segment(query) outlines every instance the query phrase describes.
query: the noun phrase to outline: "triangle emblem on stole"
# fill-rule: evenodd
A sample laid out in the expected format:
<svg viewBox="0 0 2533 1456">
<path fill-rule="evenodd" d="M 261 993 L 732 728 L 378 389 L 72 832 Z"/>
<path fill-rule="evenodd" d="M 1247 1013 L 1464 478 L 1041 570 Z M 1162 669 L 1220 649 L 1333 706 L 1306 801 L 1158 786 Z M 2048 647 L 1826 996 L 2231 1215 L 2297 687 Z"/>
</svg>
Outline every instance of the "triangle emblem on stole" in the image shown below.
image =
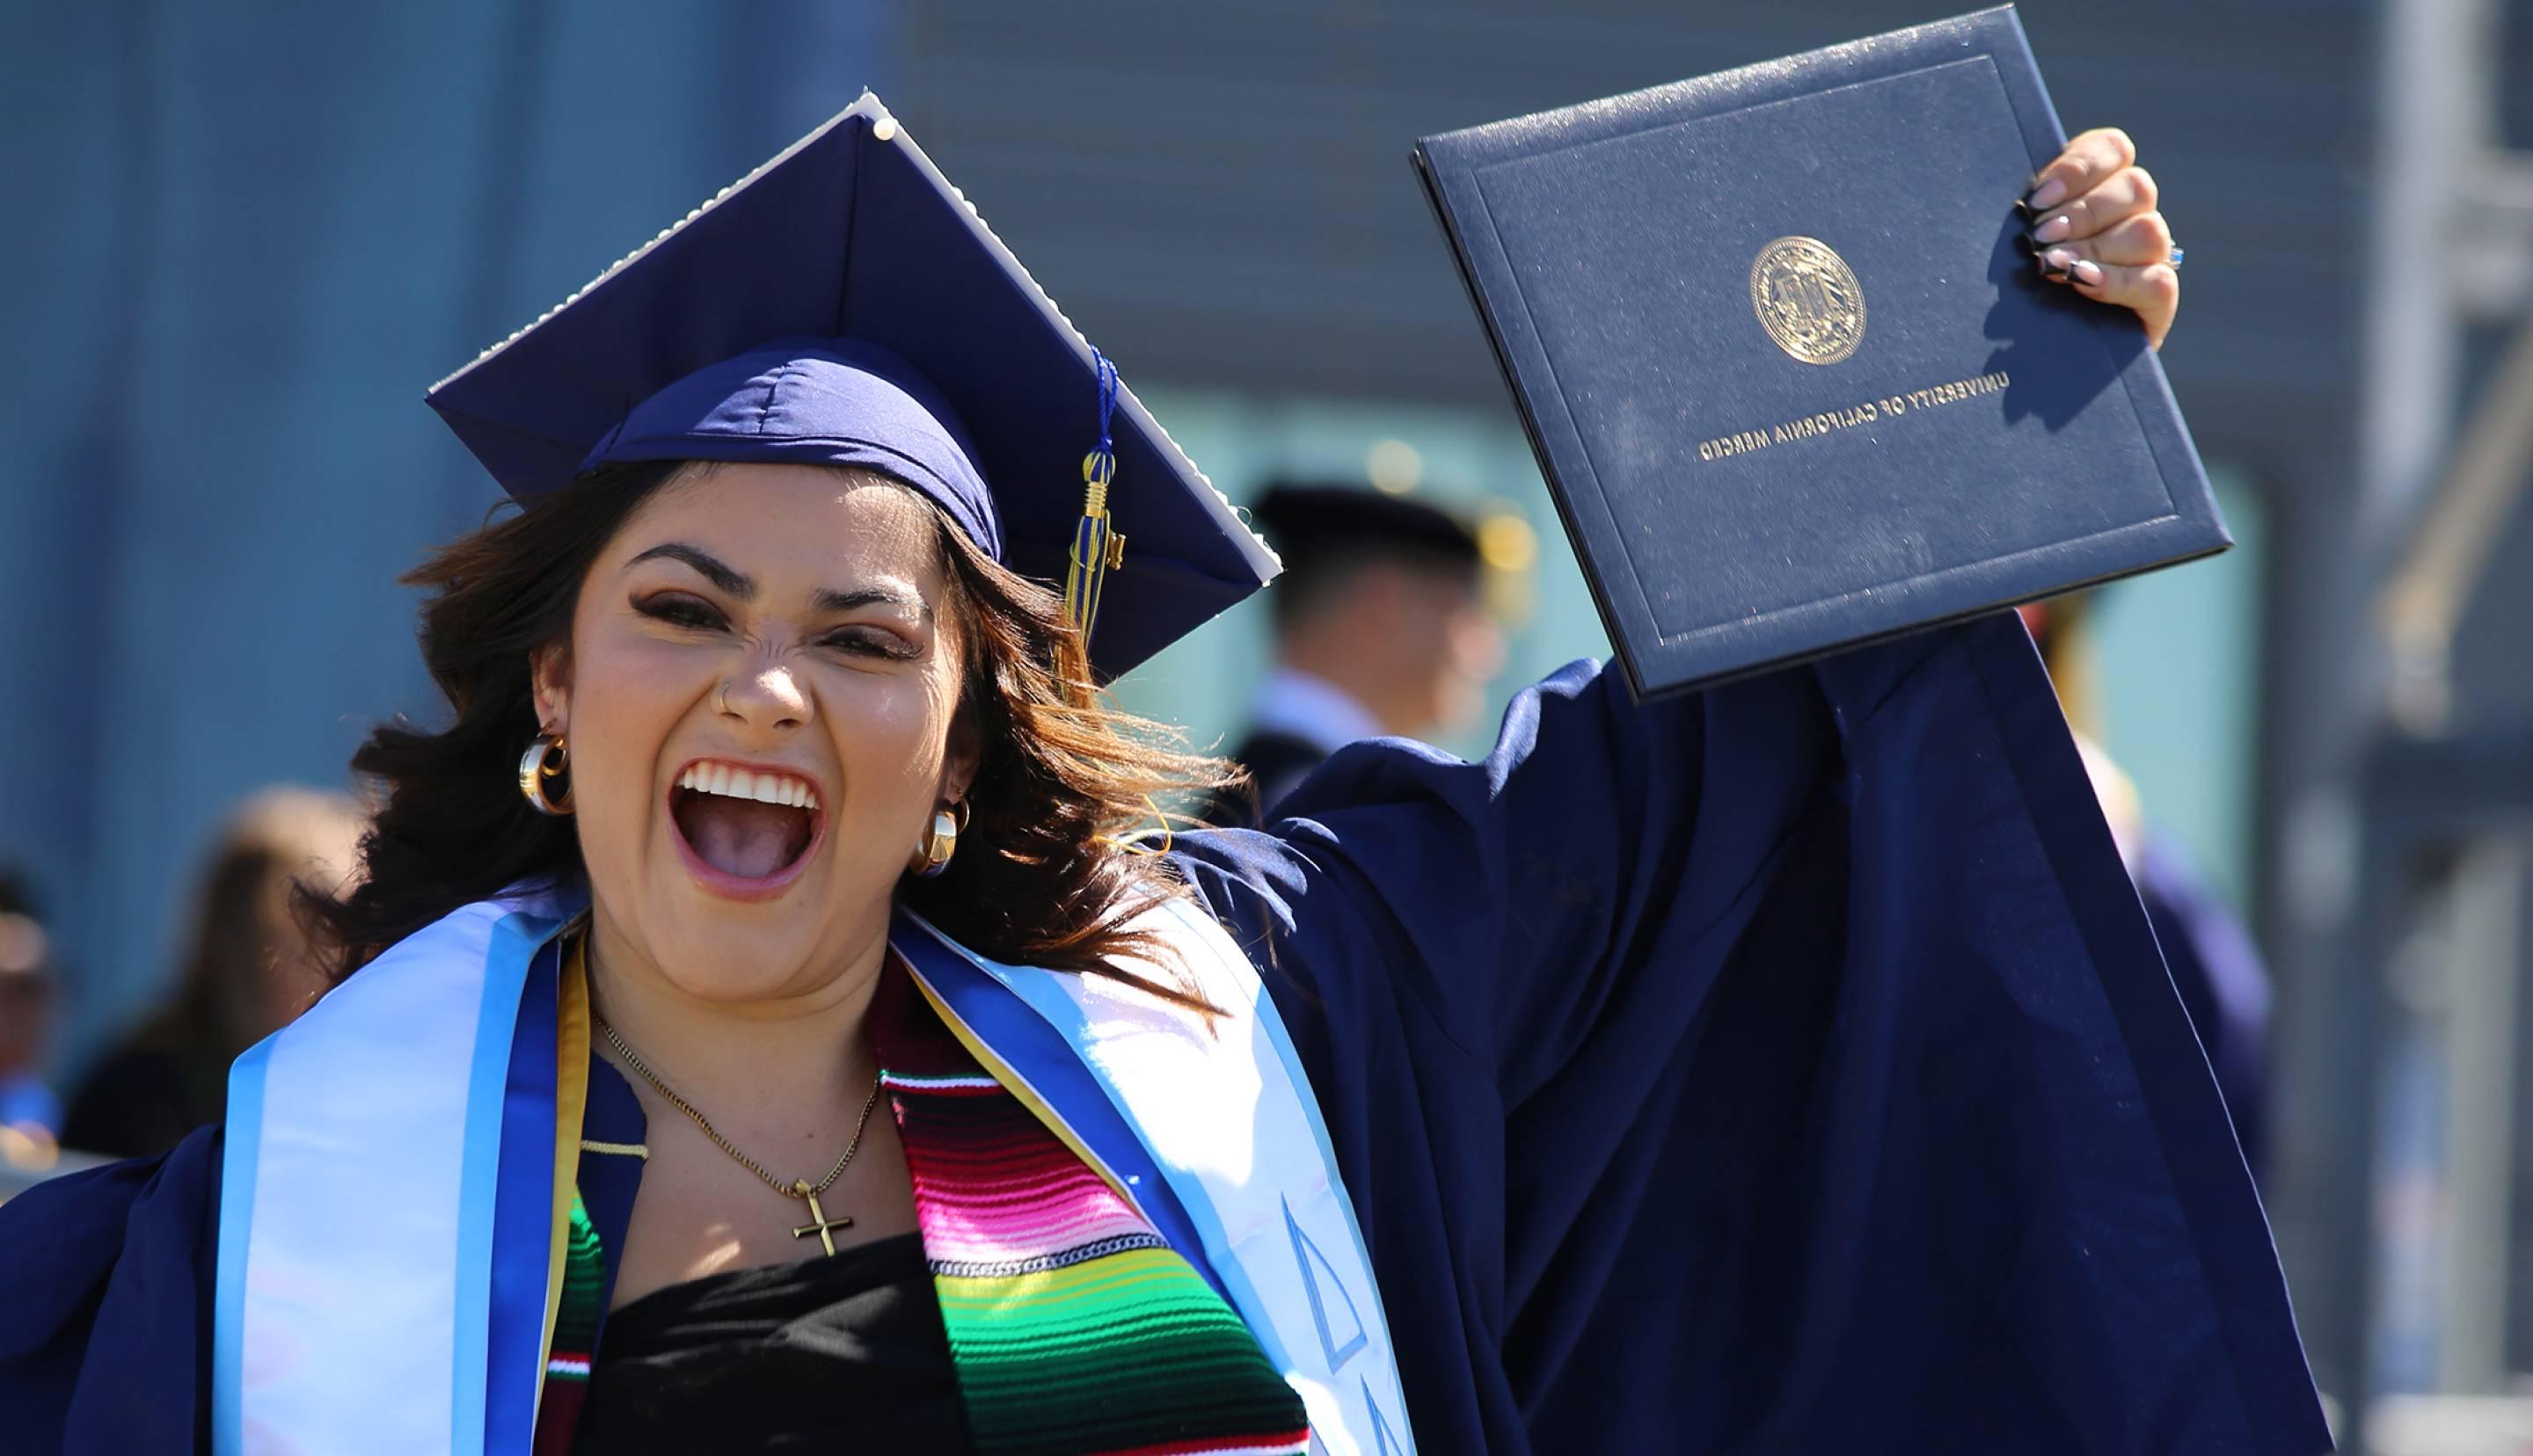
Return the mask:
<svg viewBox="0 0 2533 1456">
<path fill-rule="evenodd" d="M 1288 1200 L 1283 1201 L 1283 1210 L 1298 1268 L 1331 1376 L 1370 1343 L 1354 1300 L 1333 1268 L 1294 1218 Z"/>
</svg>

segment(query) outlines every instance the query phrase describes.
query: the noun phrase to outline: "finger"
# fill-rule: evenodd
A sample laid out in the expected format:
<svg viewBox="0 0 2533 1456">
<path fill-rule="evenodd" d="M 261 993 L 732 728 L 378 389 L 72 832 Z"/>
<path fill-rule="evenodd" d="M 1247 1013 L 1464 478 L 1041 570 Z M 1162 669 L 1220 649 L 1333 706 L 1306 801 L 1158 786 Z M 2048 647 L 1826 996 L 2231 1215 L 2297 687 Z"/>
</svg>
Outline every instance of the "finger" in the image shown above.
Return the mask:
<svg viewBox="0 0 2533 1456">
<path fill-rule="evenodd" d="M 2081 260 L 2069 270 L 2067 282 L 2086 297 L 2133 311 L 2143 323 L 2150 347 L 2158 348 L 2172 325 L 2178 308 L 2180 285 L 2177 271 L 2164 262 L 2142 266 L 2107 264 L 2091 260 Z"/>
<path fill-rule="evenodd" d="M 2170 262 L 2173 238 L 2161 213 L 2150 212 L 2121 222 L 2099 236 L 2080 241 L 2061 243 L 2035 250 L 2044 273 L 2069 269 L 2076 261 L 2089 259 L 2103 263 L 2138 266 Z"/>
<path fill-rule="evenodd" d="M 2132 141 L 2122 130 L 2105 128 L 2087 132 L 2074 139 L 2066 148 L 2035 177 L 2025 206 L 2034 216 L 2088 193 L 2097 183 L 2134 164 L 2137 153 Z"/>
<path fill-rule="evenodd" d="M 2130 166 L 2110 175 L 2083 195 L 2047 211 L 2032 224 L 2030 235 L 2035 244 L 2047 245 L 2092 238 L 2155 208 L 2160 194 L 2151 176 L 2143 168 Z"/>
</svg>

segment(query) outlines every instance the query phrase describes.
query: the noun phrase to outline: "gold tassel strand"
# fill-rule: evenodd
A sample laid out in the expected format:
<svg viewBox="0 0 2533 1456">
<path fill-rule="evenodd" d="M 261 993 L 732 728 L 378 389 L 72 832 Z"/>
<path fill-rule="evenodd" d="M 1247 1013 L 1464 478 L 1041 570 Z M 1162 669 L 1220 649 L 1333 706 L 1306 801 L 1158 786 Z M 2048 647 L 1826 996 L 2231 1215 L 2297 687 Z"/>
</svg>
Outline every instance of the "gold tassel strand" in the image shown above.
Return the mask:
<svg viewBox="0 0 2533 1456">
<path fill-rule="evenodd" d="M 1083 517 L 1077 522 L 1065 591 L 1066 612 L 1081 634 L 1087 653 L 1100 603 L 1106 571 L 1122 567 L 1126 537 L 1115 531 L 1107 503 L 1107 493 L 1116 468 L 1113 454 L 1095 450 L 1084 458 L 1083 475 L 1087 491 Z"/>
</svg>

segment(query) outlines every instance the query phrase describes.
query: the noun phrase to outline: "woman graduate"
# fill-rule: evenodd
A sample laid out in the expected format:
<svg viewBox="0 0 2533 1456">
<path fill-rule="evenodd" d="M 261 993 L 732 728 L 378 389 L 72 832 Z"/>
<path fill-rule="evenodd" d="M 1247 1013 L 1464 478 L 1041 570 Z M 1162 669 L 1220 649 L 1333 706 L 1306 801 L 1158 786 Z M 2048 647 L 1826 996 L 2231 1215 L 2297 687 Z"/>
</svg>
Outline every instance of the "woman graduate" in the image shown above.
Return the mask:
<svg viewBox="0 0 2533 1456">
<path fill-rule="evenodd" d="M 355 762 L 386 787 L 361 890 L 333 919 L 351 972 L 311 1013 L 238 1061 L 227 1119 L 160 1159 L 57 1181 L 0 1210 L 0 1427 L 24 1450 L 1296 1452 L 1737 1451 L 2311 1452 L 2327 1445 L 2263 1223 L 2207 1073 L 2028 640 L 2011 615 L 1654 706 L 1583 664 L 1521 695 L 1481 764 L 1385 742 L 1347 749 L 1294 796 L 1277 828 L 1126 843 L 1150 794 L 1207 778 L 1095 706 L 1090 690 L 1260 585 L 1273 561 L 877 103 L 868 97 L 432 392 L 435 405 L 523 508 L 427 564 L 423 650 L 454 712 L 446 728 L 382 728 Z M 2161 223 L 2121 138 L 2095 133 L 2043 180 L 2083 195 L 2082 286 L 2169 323 Z"/>
</svg>

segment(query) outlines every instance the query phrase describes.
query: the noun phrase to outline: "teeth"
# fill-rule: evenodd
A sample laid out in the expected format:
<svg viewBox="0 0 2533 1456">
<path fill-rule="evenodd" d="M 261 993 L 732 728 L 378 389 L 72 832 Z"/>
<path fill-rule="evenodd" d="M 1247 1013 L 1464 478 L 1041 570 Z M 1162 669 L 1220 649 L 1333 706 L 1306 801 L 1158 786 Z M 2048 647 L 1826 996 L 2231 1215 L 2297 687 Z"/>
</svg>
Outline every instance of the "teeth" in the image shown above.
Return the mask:
<svg viewBox="0 0 2533 1456">
<path fill-rule="evenodd" d="M 792 776 L 770 772 L 758 773 L 717 764 L 701 764 L 688 768 L 677 783 L 680 788 L 785 806 L 815 810 L 818 806 L 815 792 L 808 783 Z"/>
</svg>

